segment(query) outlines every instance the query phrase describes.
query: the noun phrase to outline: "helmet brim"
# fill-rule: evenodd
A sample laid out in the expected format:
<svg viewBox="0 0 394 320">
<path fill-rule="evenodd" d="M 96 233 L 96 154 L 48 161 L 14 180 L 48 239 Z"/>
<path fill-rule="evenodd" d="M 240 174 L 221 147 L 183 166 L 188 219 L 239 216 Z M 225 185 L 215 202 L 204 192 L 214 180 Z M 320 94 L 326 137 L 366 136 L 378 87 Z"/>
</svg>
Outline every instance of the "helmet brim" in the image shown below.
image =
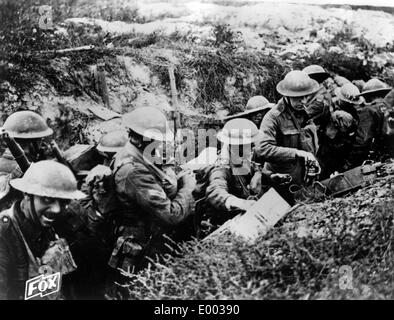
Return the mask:
<svg viewBox="0 0 394 320">
<path fill-rule="evenodd" d="M 10 131 L 8 132 L 10 137 L 20 139 L 35 139 L 44 138 L 52 135 L 53 134 L 53 130 L 50 128 L 49 128 L 44 131 L 39 132 L 23 133 L 19 133 L 12 131 Z"/>
<path fill-rule="evenodd" d="M 320 86 L 319 84 L 316 80 L 312 80 L 314 81 L 313 87 L 309 88 L 311 89 L 300 91 L 295 91 L 289 90 L 284 87 L 284 80 L 282 80 L 277 84 L 276 88 L 278 92 L 279 93 L 283 96 L 292 97 L 301 97 L 305 96 L 310 95 L 317 92 L 320 88 Z"/>
<path fill-rule="evenodd" d="M 337 88 L 336 88 L 334 92 L 335 92 L 336 97 L 337 97 L 342 101 L 357 105 L 359 105 L 363 103 L 364 102 L 364 98 L 359 95 L 357 95 L 358 99 L 357 101 L 353 101 L 348 99 L 344 96 L 342 94 L 340 89 L 342 89 L 339 87 Z"/>
<path fill-rule="evenodd" d="M 202 151 L 199 156 L 191 160 L 185 164 L 181 166 L 183 170 L 187 168 L 193 170 L 197 170 L 202 168 L 208 165 L 212 165 L 215 164 L 218 158 L 218 152 L 217 148 L 213 147 L 208 147 Z"/>
<path fill-rule="evenodd" d="M 253 114 L 253 113 L 257 113 L 264 110 L 270 110 L 276 104 L 272 103 L 268 103 L 268 104 L 262 107 L 257 108 L 232 115 L 231 115 L 224 118 L 222 119 L 226 121 L 232 119 L 241 117 Z"/>
<path fill-rule="evenodd" d="M 262 138 L 263 134 L 259 129 L 258 133 L 253 137 L 244 137 L 240 138 L 236 137 L 229 137 L 225 134 L 223 130 L 217 134 L 217 139 L 223 143 L 225 144 L 232 145 L 244 145 L 254 143 Z"/>
<path fill-rule="evenodd" d="M 315 80 L 320 83 L 321 83 L 330 77 L 330 74 L 325 72 L 320 72 L 318 73 L 314 73 L 308 74 L 310 78 L 314 79 Z"/>
<path fill-rule="evenodd" d="M 393 89 L 391 88 L 380 88 L 382 89 L 368 90 L 361 93 L 360 92 L 360 96 L 363 96 L 374 93 L 375 94 L 382 94 L 386 95 Z"/>
<path fill-rule="evenodd" d="M 153 140 L 165 142 L 172 141 L 174 140 L 174 133 L 169 129 L 171 128 L 167 128 L 165 135 L 158 130 L 150 129 L 142 131 L 138 130 L 138 131 L 135 130 L 137 133 L 142 135 L 142 136 Z"/>
<path fill-rule="evenodd" d="M 124 146 L 116 147 L 107 147 L 99 145 L 96 148 L 97 150 L 101 152 L 112 153 L 116 153 L 122 149 L 123 147 Z"/>
<path fill-rule="evenodd" d="M 40 185 L 36 184 L 27 184 L 23 178 L 18 178 L 10 181 L 10 185 L 14 188 L 24 193 L 30 194 L 43 197 L 47 197 L 61 199 L 75 200 L 79 200 L 85 198 L 86 194 L 78 190 L 74 191 L 68 191 L 48 189 Z"/>
</svg>

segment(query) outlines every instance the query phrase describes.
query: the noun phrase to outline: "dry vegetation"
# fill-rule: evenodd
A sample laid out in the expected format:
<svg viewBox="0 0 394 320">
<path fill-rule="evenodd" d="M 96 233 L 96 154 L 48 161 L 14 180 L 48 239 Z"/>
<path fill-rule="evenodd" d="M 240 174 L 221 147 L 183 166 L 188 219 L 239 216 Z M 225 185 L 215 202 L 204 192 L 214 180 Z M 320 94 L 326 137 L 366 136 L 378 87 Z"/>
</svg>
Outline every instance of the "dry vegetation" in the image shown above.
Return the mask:
<svg viewBox="0 0 394 320">
<path fill-rule="evenodd" d="M 40 0 L 33 4 L 53 4 L 55 29 L 43 30 L 37 27 L 37 20 L 26 2 L 4 1 L 0 2 L 0 106 L 2 122 L 12 112 L 22 109 L 29 109 L 41 112 L 55 129 L 63 147 L 76 143 L 96 142 L 102 132 L 120 125 L 116 119 L 104 122 L 94 117 L 86 108 L 93 105 L 102 105 L 102 101 L 92 81 L 90 66 L 104 61 L 112 109 L 121 113 L 131 110 L 138 104 L 155 103 L 167 111 L 171 109 L 170 102 L 171 97 L 167 65 L 169 60 L 174 61 L 177 87 L 182 111 L 189 115 L 184 125 L 188 127 L 204 118 L 204 114 L 215 117 L 217 111 L 223 109 L 232 114 L 243 109 L 248 98 L 260 93 L 274 102 L 279 98 L 274 86 L 292 68 L 302 68 L 311 63 L 318 63 L 334 74 L 339 74 L 351 80 L 378 76 L 393 85 L 394 50 L 392 41 L 383 46 L 374 42 L 372 35 L 362 35 L 354 24 L 342 22 L 329 34 L 319 34 L 319 24 L 328 23 L 327 17 L 315 19 L 313 28 L 307 29 L 304 38 L 295 40 L 288 36 L 300 34 L 297 26 L 271 27 L 269 19 L 259 26 L 259 18 L 234 26 L 227 22 L 236 20 L 229 1 L 229 15 L 217 21 L 211 16 L 200 16 L 191 29 L 164 27 L 166 22 L 179 18 L 181 26 L 191 26 L 182 6 L 175 6 L 171 12 L 164 11 L 166 4 L 141 7 L 130 1 L 116 1 L 113 7 L 109 1 Z M 211 298 L 240 299 L 293 298 L 297 299 L 346 298 L 393 298 L 393 251 L 392 247 L 393 223 L 391 175 L 372 186 L 342 200 L 334 199 L 320 203 L 304 206 L 290 216 L 277 228 L 252 247 L 229 237 L 205 245 L 195 241 L 182 244 L 182 255 L 168 256 L 165 265 L 158 264 L 131 281 L 130 297 L 134 299 L 207 299 Z M 353 271 L 353 290 L 342 290 L 338 287 L 340 266 L 350 266 Z M 94 44 L 94 50 L 57 54 L 53 50 Z M 108 21 L 127 23 L 120 28 L 130 27 L 128 32 L 111 32 Z M 90 17 L 103 20 L 78 22 L 65 19 Z M 153 23 L 163 24 L 163 30 L 150 30 Z M 245 5 L 236 9 L 247 13 Z M 217 5 L 225 5 L 221 0 Z M 359 15 L 369 15 L 363 11 Z M 309 49 L 316 45 L 316 50 Z"/>
</svg>

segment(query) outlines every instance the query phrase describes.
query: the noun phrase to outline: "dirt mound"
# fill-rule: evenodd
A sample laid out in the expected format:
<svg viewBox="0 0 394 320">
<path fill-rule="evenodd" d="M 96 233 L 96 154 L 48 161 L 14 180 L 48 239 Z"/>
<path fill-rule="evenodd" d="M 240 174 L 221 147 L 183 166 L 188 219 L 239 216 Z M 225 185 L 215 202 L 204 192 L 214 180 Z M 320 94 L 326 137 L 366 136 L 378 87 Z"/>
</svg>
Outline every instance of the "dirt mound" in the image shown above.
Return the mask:
<svg viewBox="0 0 394 320">
<path fill-rule="evenodd" d="M 83 121 L 65 131 L 76 132 L 69 143 L 66 138 L 61 141 L 63 148 L 74 142 L 97 142 L 101 133 L 114 125 L 121 126 L 119 120 L 104 121 L 93 114 L 89 109 L 104 106 L 111 112 L 122 114 L 138 106 L 151 105 L 158 106 L 167 112 L 172 110 L 168 65 L 174 64 L 180 109 L 186 114 L 184 127 L 194 127 L 209 117 L 217 118 L 243 110 L 247 100 L 251 95 L 262 94 L 274 103 L 279 97 L 274 86 L 290 68 L 301 68 L 310 63 L 319 63 L 333 72 L 350 78 L 367 80 L 371 76 L 379 75 L 391 82 L 394 59 L 392 55 L 393 29 L 392 15 L 384 12 L 335 8 L 326 9 L 308 5 L 256 3 L 245 5 L 236 2 L 221 4 L 203 2 L 139 2 L 117 1 L 115 5 L 108 1 L 70 1 L 65 5 L 54 6 L 54 29 L 41 30 L 34 20 L 18 15 L 18 7 L 7 7 L 9 19 L 4 21 L 0 30 L 6 45 L 2 45 L 0 101 L 3 121 L 11 112 L 21 109 L 30 109 L 40 112 L 53 123 L 61 125 L 62 107 Z M 97 82 L 97 66 L 103 66 L 107 96 L 103 97 Z M 89 49 L 69 51 L 63 49 L 85 48 Z M 18 41 L 22 38 L 27 40 L 22 45 Z"/>
</svg>

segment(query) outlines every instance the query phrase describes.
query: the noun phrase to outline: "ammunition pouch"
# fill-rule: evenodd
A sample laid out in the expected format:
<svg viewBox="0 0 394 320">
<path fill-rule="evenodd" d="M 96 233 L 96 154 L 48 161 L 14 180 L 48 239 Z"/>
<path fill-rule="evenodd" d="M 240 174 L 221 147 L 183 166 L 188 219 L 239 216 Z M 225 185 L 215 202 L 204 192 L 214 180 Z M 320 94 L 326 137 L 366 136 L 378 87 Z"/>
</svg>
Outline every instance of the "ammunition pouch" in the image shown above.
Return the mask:
<svg viewBox="0 0 394 320">
<path fill-rule="evenodd" d="M 133 272 L 133 267 L 135 267 L 137 262 L 137 257 L 138 259 L 143 250 L 142 246 L 136 242 L 132 236 L 127 237 L 119 237 L 117 240 L 116 245 L 112 252 L 111 256 L 108 263 L 111 267 L 115 269 L 119 268 L 126 272 Z"/>
<path fill-rule="evenodd" d="M 58 239 L 50 243 L 49 247 L 41 258 L 41 264 L 50 267 L 53 272 L 59 272 L 63 275 L 70 273 L 77 269 L 77 266 L 74 260 L 66 240 L 62 238 Z"/>
<path fill-rule="evenodd" d="M 125 272 L 132 273 L 135 269 L 139 267 L 140 262 L 149 244 L 150 238 L 147 242 L 142 241 L 146 236 L 139 233 L 144 232 L 140 228 L 136 228 L 127 226 L 124 226 L 119 228 L 123 231 L 121 231 L 120 235 L 118 236 L 110 257 L 108 263 L 109 266 L 115 269 L 121 269 Z"/>
</svg>

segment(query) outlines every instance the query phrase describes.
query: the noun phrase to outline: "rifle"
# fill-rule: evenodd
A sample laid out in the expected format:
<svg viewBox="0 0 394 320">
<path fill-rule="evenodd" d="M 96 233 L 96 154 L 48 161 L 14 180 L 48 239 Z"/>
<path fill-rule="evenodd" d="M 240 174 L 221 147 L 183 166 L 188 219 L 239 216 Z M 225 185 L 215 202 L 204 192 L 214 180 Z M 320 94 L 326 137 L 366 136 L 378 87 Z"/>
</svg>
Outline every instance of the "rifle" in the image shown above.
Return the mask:
<svg viewBox="0 0 394 320">
<path fill-rule="evenodd" d="M 178 136 L 177 132 L 181 125 L 181 120 L 179 111 L 178 106 L 177 92 L 173 65 L 169 65 L 168 68 L 172 97 L 173 111 L 171 111 L 171 117 L 174 123 L 174 158 L 176 159 L 178 151 L 178 146 L 180 145 L 180 141 L 178 141 Z"/>
<path fill-rule="evenodd" d="M 51 140 L 50 144 L 52 151 L 58 162 L 63 164 L 67 166 L 72 171 L 75 176 L 76 177 L 77 177 L 77 173 L 72 166 L 64 157 L 61 150 L 60 149 L 55 140 Z"/>
<path fill-rule="evenodd" d="M 310 186 L 306 186 L 292 185 L 289 190 L 298 202 L 307 202 L 305 203 L 321 200 L 328 196 L 337 197 L 342 196 L 352 191 L 356 190 L 374 182 L 378 177 L 382 176 L 382 169 L 384 164 L 380 162 L 374 162 L 370 160 L 365 160 L 362 165 L 338 174 L 334 176 L 321 181 L 316 181 Z"/>
<path fill-rule="evenodd" d="M 30 162 L 26 156 L 23 150 L 20 146 L 15 140 L 14 138 L 10 137 L 7 131 L 3 128 L 1 128 L 0 134 L 0 138 L 4 140 L 6 142 L 7 146 L 15 160 L 19 166 L 22 172 L 25 173 L 30 166 Z"/>
</svg>

